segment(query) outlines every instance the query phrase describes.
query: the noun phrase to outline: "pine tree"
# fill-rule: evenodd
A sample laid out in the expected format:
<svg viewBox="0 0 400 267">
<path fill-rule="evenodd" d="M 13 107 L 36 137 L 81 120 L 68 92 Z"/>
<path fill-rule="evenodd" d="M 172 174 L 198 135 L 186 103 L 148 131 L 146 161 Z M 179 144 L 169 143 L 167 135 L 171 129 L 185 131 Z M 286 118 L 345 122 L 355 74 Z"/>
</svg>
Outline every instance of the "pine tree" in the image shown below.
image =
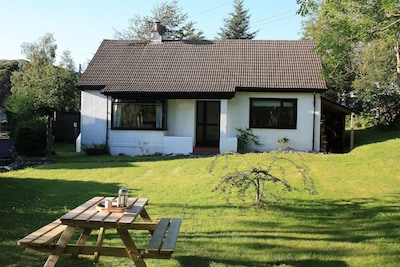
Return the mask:
<svg viewBox="0 0 400 267">
<path fill-rule="evenodd" d="M 229 13 L 229 17 L 224 19 L 224 26 L 219 30 L 222 30 L 218 34 L 219 39 L 253 39 L 256 35 L 258 31 L 250 32 L 250 28 L 249 24 L 250 18 L 249 11 L 244 9 L 243 4 L 244 0 L 234 0 L 234 12 Z"/>
</svg>

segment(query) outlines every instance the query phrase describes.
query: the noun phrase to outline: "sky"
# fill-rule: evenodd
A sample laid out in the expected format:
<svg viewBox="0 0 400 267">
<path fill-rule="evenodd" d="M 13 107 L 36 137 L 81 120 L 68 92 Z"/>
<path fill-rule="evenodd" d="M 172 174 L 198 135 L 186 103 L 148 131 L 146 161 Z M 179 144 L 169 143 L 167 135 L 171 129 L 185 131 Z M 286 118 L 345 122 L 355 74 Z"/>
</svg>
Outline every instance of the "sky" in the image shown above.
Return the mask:
<svg viewBox="0 0 400 267">
<path fill-rule="evenodd" d="M 128 28 L 129 21 L 135 14 L 144 15 L 150 15 L 153 7 L 164 0 L 29 0 L 20 0 L 16 1 L 0 0 L 0 6 L 2 22 L 0 26 L 0 59 L 27 59 L 21 52 L 21 44 L 36 42 L 47 33 L 52 33 L 58 48 L 57 49 L 58 60 L 63 51 L 69 50 L 76 66 L 87 65 L 104 39 L 115 39 L 114 35 L 116 30 L 124 30 Z M 244 0 L 244 8 L 249 11 L 251 31 L 259 30 L 255 39 L 262 40 L 295 40 L 301 38 L 301 24 L 302 18 L 296 14 L 298 7 L 295 0 Z M 178 0 L 179 5 L 188 16 L 188 20 L 196 23 L 195 28 L 204 32 L 204 36 L 210 40 L 216 39 L 218 33 L 223 25 L 223 19 L 228 17 L 230 12 L 233 12 L 233 0 Z"/>
</svg>

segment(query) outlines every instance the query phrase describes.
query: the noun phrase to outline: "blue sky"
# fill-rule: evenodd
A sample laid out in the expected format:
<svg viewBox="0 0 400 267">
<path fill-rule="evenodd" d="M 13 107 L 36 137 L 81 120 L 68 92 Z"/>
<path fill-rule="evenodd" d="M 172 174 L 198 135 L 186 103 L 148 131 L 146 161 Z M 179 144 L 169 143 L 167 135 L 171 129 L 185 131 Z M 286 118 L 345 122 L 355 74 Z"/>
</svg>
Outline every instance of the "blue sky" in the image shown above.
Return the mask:
<svg viewBox="0 0 400 267">
<path fill-rule="evenodd" d="M 70 51 L 76 65 L 85 64 L 91 59 L 103 39 L 114 39 L 115 30 L 127 29 L 129 20 L 134 14 L 149 15 L 154 5 L 164 0 L 29 0 L 20 0 L 16 1 L 2 0 L 0 6 L 2 22 L 0 26 L 0 59 L 22 59 L 26 58 L 21 53 L 21 44 L 25 42 L 31 43 L 36 41 L 47 33 L 52 33 L 58 46 L 57 53 L 60 56 L 65 49 Z M 259 30 L 255 39 L 266 40 L 294 40 L 300 38 L 302 18 L 295 14 L 298 7 L 295 0 L 244 0 L 244 7 L 251 13 L 250 25 L 253 30 Z M 195 27 L 203 31 L 207 39 L 214 39 L 223 25 L 223 21 L 233 9 L 233 0 L 179 0 L 179 5 L 188 15 L 188 20 L 196 22 Z"/>
</svg>

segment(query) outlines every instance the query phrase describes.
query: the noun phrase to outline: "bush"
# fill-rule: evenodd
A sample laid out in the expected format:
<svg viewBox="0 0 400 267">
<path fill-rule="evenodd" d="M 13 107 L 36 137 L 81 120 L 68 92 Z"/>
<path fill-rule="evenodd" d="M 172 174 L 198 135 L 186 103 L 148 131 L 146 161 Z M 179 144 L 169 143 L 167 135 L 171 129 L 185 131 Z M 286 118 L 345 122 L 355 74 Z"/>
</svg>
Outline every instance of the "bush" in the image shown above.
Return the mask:
<svg viewBox="0 0 400 267">
<path fill-rule="evenodd" d="M 104 155 L 109 154 L 109 152 L 108 148 L 106 144 L 94 144 L 90 145 L 82 145 L 82 148 L 84 152 L 88 155 Z"/>
<path fill-rule="evenodd" d="M 241 153 L 245 153 L 248 152 L 249 147 L 252 143 L 256 145 L 261 145 L 260 140 L 259 142 L 259 137 L 254 134 L 251 128 L 236 128 L 237 134 L 237 138 L 238 142 L 237 147 L 237 152 Z"/>
<path fill-rule="evenodd" d="M 15 129 L 13 134 L 12 139 L 16 152 L 21 155 L 28 156 L 46 156 L 46 132 L 45 123 L 42 121 L 33 120 L 35 121 L 28 121 L 30 122 L 19 123 Z"/>
</svg>

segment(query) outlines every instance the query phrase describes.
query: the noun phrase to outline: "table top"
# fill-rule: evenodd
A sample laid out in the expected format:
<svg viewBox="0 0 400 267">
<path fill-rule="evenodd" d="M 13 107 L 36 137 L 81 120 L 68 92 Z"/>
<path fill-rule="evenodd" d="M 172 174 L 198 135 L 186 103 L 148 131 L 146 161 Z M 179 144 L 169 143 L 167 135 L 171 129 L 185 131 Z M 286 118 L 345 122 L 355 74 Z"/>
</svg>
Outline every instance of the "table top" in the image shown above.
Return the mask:
<svg viewBox="0 0 400 267">
<path fill-rule="evenodd" d="M 112 228 L 130 228 L 134 224 L 136 219 L 141 213 L 145 212 L 144 207 L 148 202 L 148 198 L 128 198 L 128 208 L 125 208 L 124 212 L 104 209 L 99 209 L 98 205 L 101 205 L 106 200 L 115 201 L 116 197 L 93 197 L 93 198 L 80 205 L 67 213 L 60 218 L 63 224 L 78 227 L 93 228 L 93 229 L 101 227 Z"/>
</svg>

